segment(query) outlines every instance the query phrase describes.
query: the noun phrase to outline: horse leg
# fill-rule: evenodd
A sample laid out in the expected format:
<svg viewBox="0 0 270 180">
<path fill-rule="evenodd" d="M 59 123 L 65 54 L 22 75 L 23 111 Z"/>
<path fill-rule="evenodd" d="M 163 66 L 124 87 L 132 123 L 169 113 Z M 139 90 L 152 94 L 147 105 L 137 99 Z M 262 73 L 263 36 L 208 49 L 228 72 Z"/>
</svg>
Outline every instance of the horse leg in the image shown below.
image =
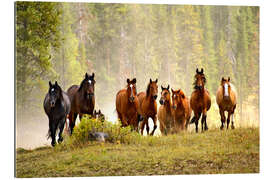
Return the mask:
<svg viewBox="0 0 270 180">
<path fill-rule="evenodd" d="M 234 114 L 233 113 L 231 114 L 232 118 L 231 128 L 234 129 L 235 129 L 233 117 L 234 117 Z"/>
<path fill-rule="evenodd" d="M 52 141 L 51 140 L 51 145 L 54 147 L 56 143 L 55 140 L 56 127 L 54 121 L 53 120 L 49 122 L 49 128 L 50 134 Z"/>
<path fill-rule="evenodd" d="M 198 132 L 198 127 L 199 119 L 201 115 L 201 112 L 197 113 L 194 113 L 194 115 L 193 119 L 195 119 L 195 128 L 197 134 Z"/>
<path fill-rule="evenodd" d="M 74 127 L 75 127 L 75 122 L 77 117 L 77 113 L 70 113 L 70 117 L 69 115 L 70 119 L 69 121 L 70 131 L 71 136 L 72 135 Z"/>
<path fill-rule="evenodd" d="M 157 127 L 156 122 L 157 124 L 157 117 L 155 116 L 153 117 L 152 117 L 154 125 L 154 127 L 150 135 L 153 136 L 155 131 Z M 148 124 L 147 122 L 147 126 L 149 127 Z"/>
<path fill-rule="evenodd" d="M 232 112 L 228 111 L 227 124 L 227 130 L 229 128 L 230 120 L 231 113 Z"/>
<path fill-rule="evenodd" d="M 141 129 L 141 135 L 143 135 L 144 127 L 146 123 L 145 122 L 144 118 L 142 116 L 143 120 L 144 121 L 142 121 L 140 129 Z"/>
<path fill-rule="evenodd" d="M 60 121 L 60 127 L 59 128 L 60 130 L 58 136 L 58 143 L 61 143 L 63 140 L 62 134 L 65 124 L 65 117 L 62 121 L 61 123 Z"/>
<path fill-rule="evenodd" d="M 221 121 L 222 125 L 221 125 L 220 129 L 223 130 L 225 121 L 225 116 L 224 112 L 220 107 L 219 112 L 220 110 Z"/>
<path fill-rule="evenodd" d="M 204 109 L 202 117 L 202 120 L 204 124 L 204 130 L 207 131 L 208 129 L 206 121 L 207 117 L 207 109 Z"/>
</svg>

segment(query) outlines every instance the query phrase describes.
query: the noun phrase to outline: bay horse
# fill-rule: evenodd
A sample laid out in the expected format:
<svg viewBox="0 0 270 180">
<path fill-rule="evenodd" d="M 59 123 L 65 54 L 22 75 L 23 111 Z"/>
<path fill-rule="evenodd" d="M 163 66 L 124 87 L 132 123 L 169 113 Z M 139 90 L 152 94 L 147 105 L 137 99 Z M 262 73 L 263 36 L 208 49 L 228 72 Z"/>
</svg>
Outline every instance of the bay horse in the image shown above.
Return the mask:
<svg viewBox="0 0 270 180">
<path fill-rule="evenodd" d="M 172 89 L 171 88 L 172 94 L 172 106 L 174 110 L 173 113 L 174 125 L 174 129 L 176 133 L 180 130 L 182 131 L 187 129 L 191 115 L 191 110 L 189 100 L 187 96 L 185 96 L 184 92 L 180 89 L 175 91 Z"/>
<path fill-rule="evenodd" d="M 100 120 L 103 124 L 105 120 L 105 117 L 103 113 L 102 114 L 101 110 L 98 111 L 94 110 L 93 117 L 94 118 Z"/>
<path fill-rule="evenodd" d="M 237 100 L 237 96 L 235 87 L 230 82 L 230 77 L 227 78 L 229 79 L 225 79 L 224 77 L 222 77 L 220 86 L 219 87 L 217 91 L 216 97 L 216 101 L 219 107 L 219 111 L 221 118 L 221 125 L 220 129 L 222 130 L 224 127 L 225 120 L 226 118 L 224 112 L 226 111 L 228 112 L 227 123 L 227 129 L 229 128 L 230 120 L 230 116 L 232 116 L 231 128 L 233 129 L 235 128 L 234 125 L 233 117 L 236 106 Z"/>
<path fill-rule="evenodd" d="M 201 114 L 202 114 L 201 124 L 202 128 L 202 132 L 208 130 L 206 118 L 207 118 L 207 111 L 210 109 L 211 105 L 211 99 L 209 93 L 205 87 L 204 86 L 206 83 L 206 78 L 203 72 L 203 68 L 202 67 L 200 72 L 198 69 L 198 67 L 196 70 L 194 86 L 194 90 L 192 93 L 190 101 L 190 106 L 194 113 L 194 116 L 191 121 L 190 124 L 195 122 L 196 128 L 196 132 L 198 132 L 198 124 Z"/>
<path fill-rule="evenodd" d="M 150 118 L 153 120 L 154 126 L 152 131 L 150 135 L 154 135 L 154 133 L 157 127 L 156 123 L 157 121 L 157 105 L 156 101 L 158 94 L 158 84 L 157 86 L 158 79 L 157 79 L 154 81 L 153 82 L 151 78 L 150 81 L 147 87 L 147 88 L 146 92 L 141 92 L 138 94 L 138 98 L 140 107 L 140 114 L 142 117 L 142 121 L 140 129 L 141 129 L 141 134 L 143 134 L 144 127 L 146 126 L 147 135 L 149 135 L 149 128 L 148 119 Z"/>
<path fill-rule="evenodd" d="M 79 116 L 80 120 L 83 114 L 88 114 L 92 116 L 93 116 L 93 113 L 95 105 L 95 97 L 94 93 L 95 87 L 95 82 L 96 82 L 94 78 L 95 74 L 89 75 L 86 73 L 84 78 L 80 85 L 81 86 L 76 85 L 72 85 L 67 91 L 67 93 L 70 99 L 71 103 L 71 110 L 69 114 L 69 122 L 70 134 L 72 134 L 76 119 L 78 114 L 79 114 Z"/>
<path fill-rule="evenodd" d="M 163 136 L 164 134 L 166 135 L 171 132 L 172 129 L 174 125 L 172 104 L 171 101 L 170 91 L 169 88 L 170 87 L 168 84 L 167 88 L 164 88 L 161 84 L 161 94 L 160 101 L 159 101 L 161 105 L 159 108 L 158 113 L 158 119 L 160 123 L 160 130 Z"/>
<path fill-rule="evenodd" d="M 137 119 L 139 108 L 139 102 L 137 97 L 136 82 L 136 78 L 132 79 L 134 80 L 127 79 L 127 85 L 126 89 L 119 90 L 116 96 L 116 109 L 117 113 L 122 125 L 122 127 L 127 127 L 125 126 L 131 125 L 136 131 L 138 128 L 138 123 Z"/>
<path fill-rule="evenodd" d="M 49 119 L 49 125 L 48 138 L 51 138 L 51 145 L 55 147 L 56 141 L 55 143 L 56 133 L 56 132 L 59 127 L 58 142 L 60 144 L 63 140 L 62 134 L 66 120 L 66 117 L 70 111 L 71 106 L 70 101 L 68 96 L 61 88 L 58 84 L 57 81 L 53 85 L 50 80 L 49 82 L 49 90 L 45 97 L 43 104 L 43 105 L 45 112 Z"/>
</svg>

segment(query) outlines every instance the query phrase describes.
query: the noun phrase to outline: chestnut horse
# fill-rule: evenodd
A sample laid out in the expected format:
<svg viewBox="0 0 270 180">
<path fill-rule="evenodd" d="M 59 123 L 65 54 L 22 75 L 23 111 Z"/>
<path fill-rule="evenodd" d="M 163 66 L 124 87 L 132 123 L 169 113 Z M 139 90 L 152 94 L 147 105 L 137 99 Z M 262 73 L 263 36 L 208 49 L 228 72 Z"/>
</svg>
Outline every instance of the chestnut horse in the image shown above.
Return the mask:
<svg viewBox="0 0 270 180">
<path fill-rule="evenodd" d="M 184 92 L 180 89 L 175 91 L 172 89 L 171 88 L 172 94 L 172 106 L 174 110 L 173 112 L 174 126 L 175 132 L 179 132 L 179 130 L 186 130 L 191 116 L 191 110 L 188 97 L 185 96 Z"/>
<path fill-rule="evenodd" d="M 209 93 L 205 87 L 204 86 L 206 82 L 206 80 L 205 76 L 203 72 L 203 67 L 200 72 L 197 67 L 196 72 L 194 85 L 194 89 L 195 89 L 192 93 L 191 97 L 190 102 L 191 107 L 194 113 L 194 116 L 191 121 L 190 124 L 195 122 L 196 128 L 196 132 L 198 132 L 198 124 L 201 114 L 202 114 L 201 124 L 202 128 L 202 133 L 204 130 L 208 130 L 206 118 L 207 118 L 207 111 L 210 109 L 211 105 L 211 99 Z"/>
<path fill-rule="evenodd" d="M 158 88 L 157 84 L 158 80 L 157 78 L 154 82 L 151 78 L 150 81 L 147 87 L 147 88 L 146 92 L 140 92 L 138 95 L 139 102 L 140 108 L 141 113 L 140 114 L 142 117 L 143 121 L 142 121 L 140 129 L 141 129 L 141 134 L 143 134 L 144 126 L 146 125 L 147 136 L 148 134 L 149 136 L 149 128 L 148 119 L 151 117 L 154 123 L 154 127 L 150 135 L 153 135 L 157 127 L 156 123 L 157 121 L 157 116 L 156 118 L 157 112 L 157 105 L 156 101 L 158 94 Z"/>
<path fill-rule="evenodd" d="M 69 122 L 70 134 L 72 134 L 76 119 L 78 114 L 79 114 L 80 120 L 83 114 L 88 114 L 93 116 L 93 113 L 95 105 L 94 87 L 95 83 L 94 76 L 96 74 L 88 75 L 86 72 L 84 80 L 81 82 L 80 86 L 76 85 L 72 85 L 67 91 L 67 93 L 70 99 L 71 103 L 71 110 L 69 114 Z"/>
<path fill-rule="evenodd" d="M 226 118 L 224 112 L 226 111 L 228 112 L 227 123 L 227 129 L 228 129 L 230 121 L 230 116 L 232 116 L 232 119 L 231 128 L 234 129 L 233 115 L 236 107 L 237 96 L 235 88 L 230 82 L 230 77 L 227 78 L 229 79 L 226 79 L 222 77 L 221 83 L 217 91 L 216 97 L 216 101 L 219 107 L 219 110 L 221 118 L 221 124 L 222 122 L 220 129 L 222 130 L 224 127 L 225 120 Z"/>
<path fill-rule="evenodd" d="M 160 130 L 163 136 L 164 134 L 166 135 L 169 133 L 171 133 L 171 131 L 174 125 L 173 114 L 171 99 L 170 95 L 169 84 L 167 88 L 164 88 L 161 84 L 161 97 L 159 103 L 160 101 L 161 106 L 159 107 L 158 114 L 158 119 L 160 123 Z"/>
<path fill-rule="evenodd" d="M 123 127 L 130 125 L 136 130 L 138 129 L 138 123 L 137 119 L 139 107 L 139 102 L 137 97 L 136 86 L 136 78 L 134 78 L 131 82 L 130 79 L 127 79 L 127 88 L 119 91 L 116 96 L 116 110 L 119 118 L 121 122 Z"/>
</svg>

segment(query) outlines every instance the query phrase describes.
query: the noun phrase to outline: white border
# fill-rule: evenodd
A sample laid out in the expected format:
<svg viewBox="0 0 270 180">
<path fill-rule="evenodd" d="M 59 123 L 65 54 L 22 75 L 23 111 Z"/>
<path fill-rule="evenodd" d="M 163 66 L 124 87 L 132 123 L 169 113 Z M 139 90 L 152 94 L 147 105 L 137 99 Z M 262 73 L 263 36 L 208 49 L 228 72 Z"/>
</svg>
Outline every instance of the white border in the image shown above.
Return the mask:
<svg viewBox="0 0 270 180">
<path fill-rule="evenodd" d="M 260 147 L 261 151 L 260 166 L 260 174 L 220 175 L 204 175 L 196 176 L 198 175 L 186 176 L 166 176 L 166 178 L 175 179 L 183 178 L 188 179 L 197 179 L 197 178 L 210 180 L 213 179 L 224 179 L 237 178 L 252 179 L 257 178 L 264 179 L 269 178 L 269 144 L 269 121 L 270 121 L 268 113 L 270 88 L 269 83 L 269 63 L 270 59 L 269 57 L 270 45 L 269 47 L 270 40 L 269 36 L 270 32 L 269 25 L 270 10 L 269 3 L 264 0 L 257 1 L 251 0 L 204 0 L 182 0 L 176 1 L 168 0 L 164 1 L 160 0 L 151 1 L 141 0 L 98 0 L 92 1 L 80 0 L 80 2 L 104 2 L 125 3 L 164 4 L 162 3 L 171 4 L 181 4 L 204 5 L 237 5 L 260 6 L 260 104 L 261 136 L 260 135 L 261 142 Z M 0 134 L 1 140 L 1 176 L 5 179 L 9 178 L 10 179 L 14 178 L 14 1 L 10 0 L 1 1 L 1 17 L 1 63 L 0 68 L 1 76 L 1 102 L 0 100 L 1 118 Z M 143 176 L 144 177 L 135 176 L 127 178 L 134 179 L 164 179 L 164 176 L 157 176 L 153 177 Z M 128 177 L 104 177 L 100 178 L 95 177 L 86 179 L 125 179 Z M 74 1 L 66 0 L 63 2 L 76 2 Z M 68 179 L 66 178 L 57 178 L 60 179 Z M 80 178 L 72 178 L 75 179 L 82 179 Z"/>
</svg>

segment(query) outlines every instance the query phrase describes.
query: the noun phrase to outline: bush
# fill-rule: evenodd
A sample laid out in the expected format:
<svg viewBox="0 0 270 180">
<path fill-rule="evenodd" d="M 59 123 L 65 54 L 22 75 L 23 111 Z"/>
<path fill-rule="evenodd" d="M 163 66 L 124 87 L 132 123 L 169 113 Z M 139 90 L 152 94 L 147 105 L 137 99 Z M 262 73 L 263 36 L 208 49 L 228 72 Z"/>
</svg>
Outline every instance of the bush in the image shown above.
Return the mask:
<svg viewBox="0 0 270 180">
<path fill-rule="evenodd" d="M 77 127 L 75 127 L 72 135 L 70 139 L 71 141 L 70 143 L 75 145 L 81 145 L 86 144 L 92 141 L 92 137 L 91 137 L 90 133 L 97 132 L 102 132 L 107 133 L 109 137 L 105 140 L 112 143 L 128 143 L 126 144 L 134 143 L 138 143 L 142 137 L 140 136 L 138 132 L 134 131 L 132 131 L 130 126 L 126 127 L 121 127 L 121 123 L 113 123 L 106 121 L 102 122 L 98 119 L 90 118 L 92 117 L 88 115 L 84 115 L 81 121 Z"/>
</svg>

